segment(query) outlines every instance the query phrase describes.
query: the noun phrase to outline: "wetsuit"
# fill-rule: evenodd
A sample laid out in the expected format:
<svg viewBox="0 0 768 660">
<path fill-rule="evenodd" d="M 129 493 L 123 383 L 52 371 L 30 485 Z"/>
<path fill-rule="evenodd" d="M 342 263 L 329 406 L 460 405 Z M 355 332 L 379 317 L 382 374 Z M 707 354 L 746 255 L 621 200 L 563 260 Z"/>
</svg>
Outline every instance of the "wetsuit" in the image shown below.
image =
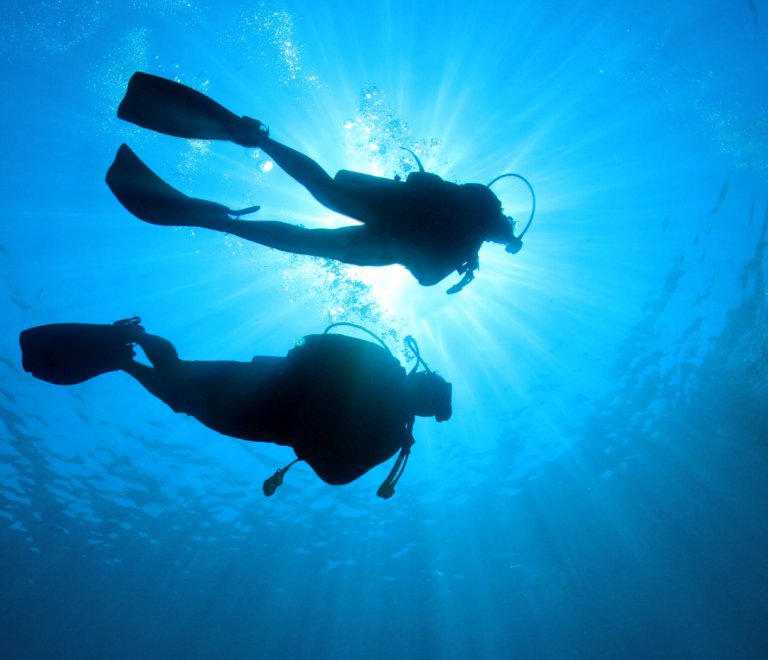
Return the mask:
<svg viewBox="0 0 768 660">
<path fill-rule="evenodd" d="M 304 344 L 291 350 L 286 358 L 256 356 L 251 363 L 222 361 L 200 362 L 177 360 L 168 366 L 173 372 L 162 390 L 153 392 L 175 411 L 188 414 L 219 433 L 244 440 L 273 443 L 293 448 L 298 458 L 307 462 L 323 481 L 332 485 L 345 485 L 396 454 L 406 442 L 410 447 L 414 417 L 407 412 L 403 388 L 406 374 L 398 361 L 382 348 L 370 342 L 344 336 L 327 334 L 306 336 Z M 166 368 L 153 359 L 155 367 Z"/>
<path fill-rule="evenodd" d="M 380 243 L 385 251 L 389 248 L 391 261 L 403 265 L 425 286 L 435 285 L 455 270 L 461 274 L 479 267 L 479 249 L 487 238 L 486 226 L 489 222 L 478 202 L 478 197 L 489 197 L 487 187 L 482 191 L 445 181 L 435 174 L 422 172 L 412 172 L 405 182 L 381 178 L 342 170 L 333 178 L 339 189 L 338 196 L 345 200 L 333 209 L 365 222 L 370 231 L 370 244 Z"/>
</svg>

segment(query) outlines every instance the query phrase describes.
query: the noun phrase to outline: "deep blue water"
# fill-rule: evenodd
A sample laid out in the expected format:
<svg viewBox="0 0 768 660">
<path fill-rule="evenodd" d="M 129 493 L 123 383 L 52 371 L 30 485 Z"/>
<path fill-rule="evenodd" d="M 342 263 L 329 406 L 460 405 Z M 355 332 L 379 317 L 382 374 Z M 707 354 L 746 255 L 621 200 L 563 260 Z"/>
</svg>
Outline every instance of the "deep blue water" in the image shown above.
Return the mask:
<svg viewBox="0 0 768 660">
<path fill-rule="evenodd" d="M 53 3 L 7 0 L 0 10 L 2 107 L 0 357 L 0 656 L 11 659 L 349 658 L 697 659 L 768 658 L 768 351 L 765 248 L 768 225 L 768 4 L 763 0 L 619 3 L 596 0 L 539 2 L 311 1 L 209 3 L 71 0 Z M 417 420 L 414 452 L 394 498 L 382 502 L 374 494 L 390 467 L 384 464 L 351 485 L 334 489 L 297 464 L 273 499 L 262 497 L 261 482 L 294 457 L 290 449 L 227 439 L 168 409 L 120 372 L 67 388 L 36 381 L 21 370 L 18 332 L 52 321 L 107 323 L 136 314 L 149 331 L 172 339 L 184 359 L 248 359 L 255 354 L 284 355 L 297 337 L 321 331 L 332 320 L 356 321 L 384 335 L 399 353 L 405 334 L 417 337 L 425 360 L 455 385 L 452 421 Z M 270 125 L 273 137 L 316 158 L 331 173 L 342 168 L 391 175 L 404 165 L 400 144 L 421 151 L 426 168 L 454 181 L 486 183 L 502 172 L 521 172 L 537 189 L 538 215 L 517 257 L 486 243 L 476 281 L 455 297 L 443 293 L 458 277 L 425 289 L 400 267 L 365 271 L 283 254 L 208 231 L 149 227 L 122 210 L 103 181 L 119 143 L 127 141 L 155 171 L 186 193 L 238 207 L 261 204 L 260 216 L 323 228 L 345 224 L 255 150 L 157 135 L 118 121 L 114 112 L 135 69 L 172 77 Z M 516 219 L 526 220 L 531 203 L 524 185 L 507 178 L 495 189 Z"/>
</svg>

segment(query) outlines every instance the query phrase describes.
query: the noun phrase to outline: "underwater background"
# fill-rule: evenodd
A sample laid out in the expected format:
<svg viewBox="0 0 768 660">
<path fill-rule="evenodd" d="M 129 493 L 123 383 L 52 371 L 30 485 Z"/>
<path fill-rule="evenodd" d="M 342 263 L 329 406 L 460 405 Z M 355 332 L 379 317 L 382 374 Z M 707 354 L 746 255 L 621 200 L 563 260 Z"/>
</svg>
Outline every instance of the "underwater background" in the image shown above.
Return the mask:
<svg viewBox="0 0 768 660">
<path fill-rule="evenodd" d="M 768 347 L 765 250 L 768 239 L 768 4 L 765 0 L 472 2 L 314 0 L 210 3 L 126 0 L 5 0 L 0 8 L 1 159 L 0 166 L 0 328 L 0 657 L 12 659 L 259 658 L 711 659 L 768 657 Z M 380 466 L 349 486 L 331 488 L 300 462 L 271 499 L 262 496 L 262 482 L 295 457 L 291 449 L 228 439 L 171 410 L 122 373 L 111 373 L 77 386 L 56 388 L 22 371 L 18 335 L 25 327 L 56 322 L 108 323 L 138 314 L 148 331 L 171 339 L 184 359 L 249 359 L 254 355 L 285 355 L 297 339 L 338 320 L 359 323 L 380 334 L 406 365 L 402 338 L 415 335 L 425 361 L 454 384 L 454 415 L 448 424 L 418 419 L 413 454 L 393 499 L 383 502 L 374 495 L 392 463 Z M 404 145 L 418 153 L 427 170 L 459 182 L 488 182 L 505 171 L 523 174 L 537 190 L 537 215 L 518 256 L 486 243 L 476 281 L 454 297 L 444 292 L 459 276 L 424 289 L 403 268 L 363 269 L 277 252 L 211 231 L 149 226 L 125 212 L 103 181 L 119 144 L 126 141 L 158 174 L 185 193 L 239 208 L 260 203 L 259 216 L 318 228 L 350 224 L 316 202 L 257 149 L 162 136 L 116 120 L 116 107 L 136 69 L 174 78 L 269 126 L 273 137 L 316 158 L 332 174 L 343 168 L 388 176 L 414 169 Z M 532 203 L 525 185 L 508 177 L 494 187 L 509 213 L 524 224 Z"/>
</svg>

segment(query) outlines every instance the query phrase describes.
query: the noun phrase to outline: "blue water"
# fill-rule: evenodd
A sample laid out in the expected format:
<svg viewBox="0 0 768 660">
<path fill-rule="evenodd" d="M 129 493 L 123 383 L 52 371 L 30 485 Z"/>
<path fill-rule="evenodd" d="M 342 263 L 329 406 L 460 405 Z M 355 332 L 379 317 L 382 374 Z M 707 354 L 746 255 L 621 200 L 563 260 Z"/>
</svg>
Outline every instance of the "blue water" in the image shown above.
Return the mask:
<svg viewBox="0 0 768 660">
<path fill-rule="evenodd" d="M 768 352 L 765 249 L 768 220 L 768 4 L 765 0 L 474 2 L 304 0 L 197 4 L 177 1 L 7 0 L 0 9 L 2 118 L 0 294 L 0 657 L 12 659 L 300 658 L 327 659 L 755 659 L 768 657 Z M 426 361 L 454 384 L 454 417 L 446 424 L 417 420 L 414 452 L 394 498 L 382 502 L 374 494 L 390 468 L 384 464 L 347 487 L 330 487 L 299 463 L 273 498 L 262 497 L 261 482 L 293 458 L 291 449 L 231 440 L 171 411 L 123 373 L 108 374 L 81 385 L 61 388 L 34 380 L 21 369 L 18 332 L 51 322 L 107 323 L 137 314 L 149 331 L 172 339 L 184 359 L 249 359 L 254 355 L 284 355 L 298 338 L 341 319 L 381 332 L 404 361 L 402 338 L 414 334 Z M 538 214 L 518 256 L 486 243 L 476 281 L 455 297 L 443 293 L 458 277 L 424 289 L 401 267 L 362 270 L 284 254 L 209 231 L 146 226 L 122 209 L 103 182 L 118 145 L 126 141 L 153 169 L 183 192 L 236 207 L 261 204 L 260 216 L 318 228 L 349 223 L 325 209 L 255 149 L 160 136 L 116 120 L 115 110 L 135 69 L 175 78 L 270 126 L 273 137 L 316 158 L 330 172 L 347 169 L 390 175 L 410 167 L 400 145 L 419 150 L 427 168 L 450 180 L 485 183 L 505 171 L 526 175 L 537 191 Z M 531 208 L 527 190 L 518 180 L 506 179 L 495 187 L 508 212 L 524 222 Z"/>
</svg>

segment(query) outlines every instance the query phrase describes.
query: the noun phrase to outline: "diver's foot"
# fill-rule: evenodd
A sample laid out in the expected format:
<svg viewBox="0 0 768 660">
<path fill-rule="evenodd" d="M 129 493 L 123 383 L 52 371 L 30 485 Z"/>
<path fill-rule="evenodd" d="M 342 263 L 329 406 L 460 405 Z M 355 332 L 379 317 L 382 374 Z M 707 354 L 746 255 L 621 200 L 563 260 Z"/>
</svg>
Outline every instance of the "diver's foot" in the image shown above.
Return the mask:
<svg viewBox="0 0 768 660">
<path fill-rule="evenodd" d="M 145 329 L 140 325 L 141 321 L 140 317 L 135 316 L 130 318 L 117 321 L 113 323 L 116 333 L 116 338 L 120 343 L 131 344 L 135 344 L 145 333 Z"/>
<path fill-rule="evenodd" d="M 237 130 L 236 136 L 232 141 L 244 147 L 255 148 L 260 147 L 263 140 L 269 137 L 269 129 L 262 122 L 246 116 L 243 116 L 240 120 Z"/>
</svg>

